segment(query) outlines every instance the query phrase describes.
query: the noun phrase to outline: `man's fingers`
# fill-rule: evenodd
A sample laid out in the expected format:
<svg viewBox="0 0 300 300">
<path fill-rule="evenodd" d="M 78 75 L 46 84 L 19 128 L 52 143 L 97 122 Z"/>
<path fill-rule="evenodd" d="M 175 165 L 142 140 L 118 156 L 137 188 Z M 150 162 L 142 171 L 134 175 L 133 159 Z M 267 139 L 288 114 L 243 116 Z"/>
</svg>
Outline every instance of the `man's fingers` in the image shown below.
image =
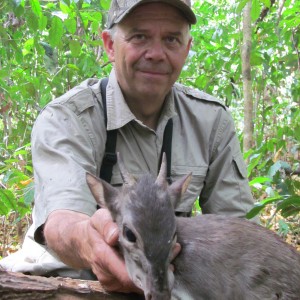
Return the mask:
<svg viewBox="0 0 300 300">
<path fill-rule="evenodd" d="M 107 291 L 130 292 L 136 292 L 141 293 L 141 290 L 136 287 L 130 278 L 127 271 L 124 260 L 117 248 L 113 247 L 117 245 L 118 242 L 119 232 L 117 225 L 112 219 L 110 212 L 106 209 L 99 209 L 90 219 L 92 227 L 96 230 L 91 235 L 99 235 L 100 239 L 97 239 L 97 243 L 94 244 L 93 249 L 92 269 L 94 273 L 103 286 Z"/>
<path fill-rule="evenodd" d="M 105 242 L 111 246 L 113 246 L 117 244 L 118 239 L 119 235 L 119 231 L 117 225 L 113 221 L 110 212 L 106 209 L 99 209 L 91 218 L 92 223 L 94 227 L 100 235 L 105 241 Z"/>
<path fill-rule="evenodd" d="M 175 259 L 178 254 L 180 253 L 181 249 L 181 245 L 178 243 L 176 243 L 173 248 L 172 250 L 172 254 L 171 261 Z"/>
<path fill-rule="evenodd" d="M 99 247 L 99 257 L 101 257 L 101 261 L 98 261 L 97 270 L 94 270 L 94 272 L 97 276 L 98 279 L 105 288 L 110 291 L 117 291 L 128 292 L 133 291 L 140 292 L 140 290 L 134 285 L 129 276 L 123 259 L 117 251 L 109 246 L 105 244 Z"/>
</svg>

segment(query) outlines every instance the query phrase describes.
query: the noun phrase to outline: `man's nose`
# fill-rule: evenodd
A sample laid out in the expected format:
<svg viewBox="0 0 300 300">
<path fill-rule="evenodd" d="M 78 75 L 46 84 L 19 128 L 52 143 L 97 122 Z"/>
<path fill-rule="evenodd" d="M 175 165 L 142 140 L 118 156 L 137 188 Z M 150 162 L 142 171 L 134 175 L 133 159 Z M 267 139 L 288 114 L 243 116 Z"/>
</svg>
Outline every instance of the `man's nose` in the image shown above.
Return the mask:
<svg viewBox="0 0 300 300">
<path fill-rule="evenodd" d="M 159 40 L 155 40 L 150 43 L 145 55 L 146 60 L 147 59 L 154 60 L 161 60 L 165 59 L 166 56 L 165 49 L 163 42 L 164 41 Z"/>
</svg>

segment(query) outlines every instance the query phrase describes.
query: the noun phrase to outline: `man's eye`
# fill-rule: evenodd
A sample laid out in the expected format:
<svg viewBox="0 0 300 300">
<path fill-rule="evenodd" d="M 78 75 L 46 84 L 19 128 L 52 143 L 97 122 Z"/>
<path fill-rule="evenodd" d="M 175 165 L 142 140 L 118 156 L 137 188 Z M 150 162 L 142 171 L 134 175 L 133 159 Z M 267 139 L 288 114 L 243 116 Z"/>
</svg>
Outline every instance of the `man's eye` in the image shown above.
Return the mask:
<svg viewBox="0 0 300 300">
<path fill-rule="evenodd" d="M 145 40 L 146 36 L 145 38 L 145 35 L 141 34 L 137 34 L 133 36 L 133 40 L 140 41 Z"/>
<path fill-rule="evenodd" d="M 130 242 L 135 243 L 136 241 L 136 237 L 134 233 L 126 226 L 124 226 L 123 230 L 123 234 L 126 239 Z"/>
<path fill-rule="evenodd" d="M 166 40 L 168 43 L 174 43 L 178 42 L 178 39 L 176 37 L 170 36 L 171 37 L 167 37 Z"/>
</svg>

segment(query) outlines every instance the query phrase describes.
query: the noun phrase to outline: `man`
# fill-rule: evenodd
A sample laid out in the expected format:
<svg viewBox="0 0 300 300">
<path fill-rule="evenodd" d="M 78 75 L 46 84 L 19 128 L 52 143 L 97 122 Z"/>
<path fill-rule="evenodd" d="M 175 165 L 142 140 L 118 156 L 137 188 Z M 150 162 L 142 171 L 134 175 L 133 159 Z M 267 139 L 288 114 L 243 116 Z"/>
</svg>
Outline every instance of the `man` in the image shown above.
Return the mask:
<svg viewBox="0 0 300 300">
<path fill-rule="evenodd" d="M 191 172 L 193 176 L 187 192 L 176 209 L 177 215 L 189 215 L 196 199 L 200 194 L 200 203 L 203 213 L 215 213 L 243 217 L 253 204 L 245 169 L 232 119 L 224 106 L 214 98 L 206 94 L 175 83 L 179 76 L 191 46 L 190 26 L 197 21 L 188 0 L 142 1 L 134 0 L 129 1 L 113 0 L 110 8 L 107 29 L 103 33 L 104 46 L 113 67 L 106 90 L 107 127 L 104 120 L 103 103 L 98 80 L 90 79 L 48 105 L 38 117 L 32 133 L 32 150 L 35 178 L 34 239 L 42 245 L 44 260 L 32 259 L 36 269 L 31 273 L 69 275 L 70 268 L 76 270 L 90 270 L 109 291 L 138 291 L 128 277 L 123 260 L 117 250 L 118 229 L 106 209 L 98 209 L 85 181 L 86 171 L 99 176 L 108 131 L 118 129 L 116 151 L 120 151 L 129 173 L 139 176 L 147 171 L 157 175 L 166 125 L 170 118 L 173 122 L 173 133 L 171 145 L 171 180 Z M 116 164 L 110 181 L 114 185 L 121 185 L 122 181 Z M 76 276 L 84 277 L 84 271 L 78 271 Z"/>
</svg>

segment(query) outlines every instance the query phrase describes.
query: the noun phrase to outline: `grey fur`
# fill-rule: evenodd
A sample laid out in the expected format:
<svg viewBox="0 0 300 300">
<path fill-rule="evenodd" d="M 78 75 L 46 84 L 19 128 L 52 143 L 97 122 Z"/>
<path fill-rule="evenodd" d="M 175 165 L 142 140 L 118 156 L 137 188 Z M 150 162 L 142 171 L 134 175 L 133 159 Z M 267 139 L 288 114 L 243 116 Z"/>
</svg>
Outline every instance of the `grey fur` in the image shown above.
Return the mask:
<svg viewBox="0 0 300 300">
<path fill-rule="evenodd" d="M 269 300 L 273 299 L 300 300 L 300 255 L 290 246 L 284 242 L 274 233 L 258 225 L 246 220 L 214 215 L 203 215 L 192 218 L 176 218 L 173 208 L 185 190 L 191 175 L 186 176 L 169 186 L 160 178 L 166 174 L 162 171 L 165 167 L 164 158 L 158 181 L 149 174 L 143 176 L 136 181 L 124 185 L 121 191 L 87 173 L 87 181 L 95 198 L 100 205 L 109 209 L 120 230 L 120 244 L 129 274 L 135 283 L 144 290 L 146 300 L 161 300 L 177 299 L 186 300 Z M 176 241 L 174 235 L 177 231 L 177 242 L 181 244 L 182 250 L 172 263 L 175 269 L 174 273 L 168 268 L 172 257 L 172 250 Z M 130 229 L 137 241 L 129 241 L 125 233 Z M 125 172 L 123 163 L 121 161 L 121 172 Z"/>
</svg>

